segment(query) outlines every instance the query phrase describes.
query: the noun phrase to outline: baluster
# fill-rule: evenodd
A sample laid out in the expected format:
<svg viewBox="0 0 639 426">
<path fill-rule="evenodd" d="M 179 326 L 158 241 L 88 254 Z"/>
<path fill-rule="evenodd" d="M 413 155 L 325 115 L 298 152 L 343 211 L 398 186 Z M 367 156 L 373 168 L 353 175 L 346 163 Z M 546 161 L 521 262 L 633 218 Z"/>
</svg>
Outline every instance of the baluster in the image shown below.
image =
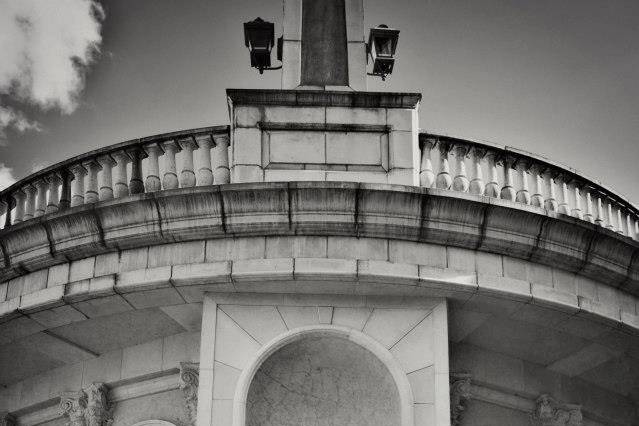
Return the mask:
<svg viewBox="0 0 639 426">
<path fill-rule="evenodd" d="M 137 146 L 127 151 L 132 163 L 131 172 L 131 177 L 129 183 L 129 188 L 130 194 L 144 193 L 144 185 L 142 177 L 142 159 L 147 157 L 142 148 Z"/>
<path fill-rule="evenodd" d="M 573 184 L 574 188 L 575 202 L 574 206 L 571 212 L 572 216 L 576 217 L 583 220 L 584 218 L 581 207 L 581 192 L 579 186 L 580 186 L 578 182 L 574 182 Z"/>
<path fill-rule="evenodd" d="M 228 135 L 224 134 L 225 135 L 214 135 L 213 138 L 216 146 L 213 149 L 212 168 L 213 170 L 214 184 L 226 184 L 230 182 L 230 176 L 228 155 L 229 147 L 229 140 Z"/>
<path fill-rule="evenodd" d="M 558 212 L 566 215 L 570 215 L 570 210 L 568 200 L 569 202 L 568 195 L 568 190 L 567 186 L 566 177 L 560 174 L 556 179 L 556 181 L 559 186 L 560 191 L 559 192 L 560 197 L 559 198 Z"/>
<path fill-rule="evenodd" d="M 165 153 L 158 144 L 154 142 L 144 146 L 144 150 L 148 156 L 148 166 L 147 175 L 145 183 L 146 192 L 154 192 L 161 189 L 161 182 L 159 176 L 159 156 Z"/>
<path fill-rule="evenodd" d="M 59 195 L 58 188 L 62 182 L 61 178 L 58 174 L 54 174 L 50 175 L 48 179 L 49 185 L 49 197 L 45 213 L 51 213 L 59 211 Z"/>
<path fill-rule="evenodd" d="M 516 169 L 518 173 L 520 184 L 520 188 L 516 193 L 515 200 L 520 203 L 527 204 L 531 204 L 531 196 L 529 191 L 528 180 L 528 165 L 527 160 L 523 158 L 519 158 L 516 163 Z"/>
<path fill-rule="evenodd" d="M 116 162 L 115 168 L 114 181 L 114 186 L 113 186 L 115 198 L 120 198 L 125 197 L 129 195 L 129 191 L 127 173 L 127 165 L 131 158 L 125 151 L 119 151 L 112 154 L 112 156 Z"/>
<path fill-rule="evenodd" d="M 42 178 L 37 180 L 34 184 L 37 190 L 37 202 L 35 211 L 33 216 L 38 217 L 44 215 L 46 211 L 47 201 L 47 190 L 48 186 L 45 179 Z"/>
<path fill-rule="evenodd" d="M 11 226 L 12 220 L 12 210 L 16 203 L 15 199 L 9 194 L 7 194 L 3 200 L 2 201 L 2 202 L 5 206 L 5 221 L 3 229 L 6 229 Z"/>
<path fill-rule="evenodd" d="M 469 185 L 469 191 L 474 194 L 480 195 L 484 195 L 485 185 L 483 179 L 483 175 L 481 167 L 481 161 L 486 154 L 486 150 L 476 147 L 472 148 L 472 154 L 471 156 L 473 164 L 472 170 L 473 172 L 473 177 Z"/>
<path fill-rule="evenodd" d="M 543 172 L 544 179 L 546 183 L 547 188 L 548 196 L 545 201 L 544 205 L 547 210 L 552 211 L 557 211 L 558 205 L 556 198 L 555 188 L 554 181 L 551 171 L 548 169 Z"/>
<path fill-rule="evenodd" d="M 73 176 L 68 170 L 62 169 L 60 173 L 62 186 L 61 187 L 60 197 L 59 204 L 59 210 L 64 210 L 70 207 L 71 201 L 71 183 Z"/>
<path fill-rule="evenodd" d="M 26 194 L 26 201 L 25 212 L 23 217 L 23 221 L 25 221 L 33 218 L 35 212 L 36 192 L 37 190 L 34 185 L 29 185 L 25 186 L 24 191 Z"/>
<path fill-rule="evenodd" d="M 430 188 L 433 184 L 435 180 L 435 176 L 432 165 L 431 154 L 432 149 L 436 143 L 436 139 L 432 138 L 420 138 L 421 150 L 420 180 L 420 186 Z"/>
<path fill-rule="evenodd" d="M 627 235 L 627 233 L 625 229 L 624 228 L 624 221 L 622 218 L 621 206 L 617 204 L 616 213 L 616 218 L 617 216 L 616 222 L 618 226 L 617 231 L 619 233 L 623 235 Z"/>
<path fill-rule="evenodd" d="M 84 202 L 88 204 L 96 202 L 100 199 L 98 193 L 98 173 L 102 168 L 98 161 L 93 159 L 93 160 L 86 161 L 82 164 L 88 172 L 87 186 L 84 198 Z M 110 181 L 109 184 L 110 187 Z"/>
<path fill-rule="evenodd" d="M 109 155 L 101 156 L 97 160 L 102 169 L 102 172 L 100 178 L 99 199 L 100 201 L 112 199 L 114 198 L 114 194 L 112 180 L 112 169 L 115 164 L 115 160 Z"/>
<path fill-rule="evenodd" d="M 71 195 L 71 207 L 79 206 L 84 204 L 84 192 L 84 179 L 87 173 L 87 170 L 81 164 L 77 164 L 70 167 L 70 170 L 74 178 L 72 182 Z"/>
<path fill-rule="evenodd" d="M 598 202 L 596 203 L 597 209 L 597 216 L 595 220 L 595 224 L 596 224 L 603 227 L 605 225 L 604 208 L 602 196 L 599 194 L 596 200 Z"/>
<path fill-rule="evenodd" d="M 213 143 L 210 134 L 202 137 L 197 138 L 196 142 L 199 147 L 198 163 L 199 163 L 196 180 L 198 186 L 205 186 L 213 184 L 213 175 L 211 165 L 211 150 Z"/>
<path fill-rule="evenodd" d="M 490 151 L 486 154 L 487 164 L 488 162 L 489 181 L 486 185 L 485 190 L 485 195 L 495 198 L 499 198 L 499 187 L 497 167 L 497 160 L 496 153 Z"/>
<path fill-rule="evenodd" d="M 635 237 L 636 237 L 635 239 L 639 240 L 639 218 L 635 218 L 634 223 Z M 9 210 L 7 210 L 7 215 L 9 215 Z"/>
<path fill-rule="evenodd" d="M 456 170 L 456 174 L 453 180 L 453 190 L 460 192 L 467 192 L 469 188 L 469 180 L 466 172 L 465 157 L 468 152 L 468 147 L 462 145 L 458 145 L 454 147 L 455 154 Z"/>
<path fill-rule="evenodd" d="M 608 199 L 606 201 L 607 207 L 606 205 L 607 219 L 607 224 L 608 222 L 607 228 L 613 231 L 615 231 L 614 218 L 612 208 L 612 200 Z"/>
<path fill-rule="evenodd" d="M 18 189 L 14 192 L 13 196 L 16 201 L 13 224 L 18 223 L 23 221 L 25 209 L 24 210 L 25 205 L 25 201 L 26 195 L 22 189 Z"/>
<path fill-rule="evenodd" d="M 0 197 L 0 216 L 4 215 L 9 212 L 8 205 L 8 204 L 3 197 Z M 4 223 L 0 223 L 0 229 L 3 229 L 3 225 L 5 225 Z M 6 221 L 6 215 L 5 217 L 5 223 Z"/>
<path fill-rule="evenodd" d="M 177 176 L 175 156 L 179 149 L 179 148 L 175 141 L 171 140 L 162 143 L 162 147 L 165 153 L 165 170 L 162 182 L 163 189 L 173 189 L 178 188 L 178 181 Z"/>
<path fill-rule="evenodd" d="M 635 240 L 636 236 L 636 235 L 632 218 L 632 214 L 631 210 L 628 210 L 626 214 L 626 225 L 628 232 L 627 236 Z"/>
<path fill-rule="evenodd" d="M 446 142 L 439 141 L 438 143 L 440 154 L 440 165 L 439 172 L 436 179 L 436 187 L 439 189 L 450 189 L 452 184 L 452 178 L 450 174 L 449 167 L 448 154 L 450 149 L 450 145 Z"/>
<path fill-rule="evenodd" d="M 500 193 L 500 197 L 507 200 L 514 201 L 516 196 L 514 186 L 513 188 L 512 167 L 515 160 L 512 156 L 508 156 L 503 159 L 504 184 Z"/>
<path fill-rule="evenodd" d="M 584 220 L 589 221 L 587 222 L 593 223 L 595 222 L 593 214 L 593 208 L 591 192 L 590 192 L 589 188 L 585 187 L 584 192 L 585 190 L 585 198 L 586 204 L 585 209 L 586 211 L 584 216 Z"/>
<path fill-rule="evenodd" d="M 194 172 L 193 151 L 198 148 L 198 146 L 194 138 L 191 137 L 187 139 L 183 139 L 179 141 L 180 146 L 183 151 L 182 169 L 180 175 L 180 187 L 191 187 L 195 186 L 196 181 Z"/>
<path fill-rule="evenodd" d="M 530 172 L 532 173 L 534 186 L 533 193 L 530 201 L 532 206 L 540 207 L 544 207 L 543 186 L 543 179 L 541 175 L 541 168 L 537 163 L 533 163 L 530 168 Z"/>
</svg>

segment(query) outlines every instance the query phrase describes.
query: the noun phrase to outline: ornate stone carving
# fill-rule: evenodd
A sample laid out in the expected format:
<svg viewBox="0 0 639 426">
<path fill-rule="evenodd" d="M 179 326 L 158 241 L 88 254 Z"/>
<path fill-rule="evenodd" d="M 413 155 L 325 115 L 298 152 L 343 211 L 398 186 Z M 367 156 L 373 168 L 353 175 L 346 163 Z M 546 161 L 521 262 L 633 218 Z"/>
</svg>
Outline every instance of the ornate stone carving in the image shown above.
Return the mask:
<svg viewBox="0 0 639 426">
<path fill-rule="evenodd" d="M 14 426 L 17 424 L 16 420 L 14 416 L 7 412 L 0 412 L 0 426 Z"/>
<path fill-rule="evenodd" d="M 532 422 L 534 426 L 581 426 L 583 418 L 581 412 L 581 406 L 573 404 L 564 404 L 557 401 L 548 395 L 544 394 L 539 397 L 536 401 L 535 408 L 532 415 Z"/>
<path fill-rule="evenodd" d="M 195 424 L 197 417 L 197 410 L 199 378 L 199 363 L 184 362 L 180 362 L 180 388 L 183 391 L 186 405 L 187 413 L 191 424 Z"/>
<path fill-rule="evenodd" d="M 451 373 L 450 380 L 450 399 L 451 403 L 450 407 L 451 413 L 451 426 L 459 426 L 464 412 L 466 408 L 466 403 L 471 397 L 471 377 L 469 374 L 461 373 Z"/>
<path fill-rule="evenodd" d="M 59 409 L 60 414 L 69 418 L 67 426 L 109 426 L 112 422 L 111 415 L 112 407 L 109 406 L 107 399 L 108 389 L 103 383 L 94 383 L 88 387 L 78 392 L 69 392 L 62 394 Z"/>
</svg>

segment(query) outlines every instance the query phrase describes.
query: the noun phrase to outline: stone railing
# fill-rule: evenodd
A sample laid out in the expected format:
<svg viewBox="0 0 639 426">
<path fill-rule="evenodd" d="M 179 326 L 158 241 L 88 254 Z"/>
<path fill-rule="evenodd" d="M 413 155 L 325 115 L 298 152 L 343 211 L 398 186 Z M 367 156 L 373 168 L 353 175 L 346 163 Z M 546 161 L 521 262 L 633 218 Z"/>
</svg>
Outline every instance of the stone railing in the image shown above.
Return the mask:
<svg viewBox="0 0 639 426">
<path fill-rule="evenodd" d="M 629 200 L 575 170 L 542 157 L 509 147 L 499 146 L 428 133 L 420 133 L 419 138 L 421 153 L 420 186 L 454 191 L 507 200 L 541 208 L 577 218 L 609 229 L 639 241 L 639 209 L 631 204 Z"/>
<path fill-rule="evenodd" d="M 71 207 L 130 195 L 167 189 L 229 183 L 229 163 L 228 159 L 229 133 L 228 126 L 215 126 L 174 132 L 127 141 L 81 155 L 49 167 L 23 179 L 0 192 L 0 215 L 6 215 L 0 226 L 6 228 L 13 224 Z M 178 172 L 177 162 L 181 166 Z"/>
</svg>

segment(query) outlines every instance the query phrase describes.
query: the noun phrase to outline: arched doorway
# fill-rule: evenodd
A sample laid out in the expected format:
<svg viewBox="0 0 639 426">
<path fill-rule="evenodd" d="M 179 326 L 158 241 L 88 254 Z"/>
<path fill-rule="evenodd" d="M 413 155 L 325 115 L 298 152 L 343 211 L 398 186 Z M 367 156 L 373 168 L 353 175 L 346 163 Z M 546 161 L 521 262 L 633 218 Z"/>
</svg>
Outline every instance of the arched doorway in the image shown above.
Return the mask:
<svg viewBox="0 0 639 426">
<path fill-rule="evenodd" d="M 316 426 L 325 425 L 364 426 L 405 426 L 413 424 L 412 394 L 406 377 L 387 350 L 367 336 L 357 331 L 333 326 L 313 326 L 291 331 L 276 339 L 262 349 L 251 366 L 243 372 L 236 389 L 234 426 Z"/>
</svg>

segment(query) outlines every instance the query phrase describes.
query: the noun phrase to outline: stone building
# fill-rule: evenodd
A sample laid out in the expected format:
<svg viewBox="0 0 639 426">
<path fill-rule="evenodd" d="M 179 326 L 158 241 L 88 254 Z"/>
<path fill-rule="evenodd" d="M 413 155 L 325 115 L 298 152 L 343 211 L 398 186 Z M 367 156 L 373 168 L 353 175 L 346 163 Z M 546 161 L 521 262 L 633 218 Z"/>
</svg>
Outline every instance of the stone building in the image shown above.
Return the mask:
<svg viewBox="0 0 639 426">
<path fill-rule="evenodd" d="M 629 426 L 639 424 L 639 210 L 626 199 L 575 170 L 520 150 L 420 132 L 417 125 L 421 94 L 366 92 L 366 47 L 362 0 L 284 0 L 282 90 L 227 90 L 231 124 L 170 133 L 128 141 L 83 154 L 26 177 L 0 193 L 6 219 L 0 237 L 0 406 L 2 425 L 224 426 L 269 425 L 460 425 Z M 331 32 L 320 32 L 321 22 L 333 22 Z"/>
</svg>

